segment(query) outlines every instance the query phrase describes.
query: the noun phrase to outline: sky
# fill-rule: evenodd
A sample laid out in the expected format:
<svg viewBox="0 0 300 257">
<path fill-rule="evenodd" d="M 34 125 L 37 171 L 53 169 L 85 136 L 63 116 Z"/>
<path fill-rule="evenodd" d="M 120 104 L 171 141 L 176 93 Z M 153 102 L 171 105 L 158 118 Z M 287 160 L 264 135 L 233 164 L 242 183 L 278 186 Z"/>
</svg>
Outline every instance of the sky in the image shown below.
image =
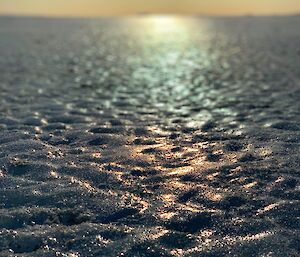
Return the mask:
<svg viewBox="0 0 300 257">
<path fill-rule="evenodd" d="M 191 14 L 214 15 L 264 15 L 293 14 L 300 13 L 300 0 L 0 0 L 0 14 L 5 15 L 9 14 L 18 15 L 60 16 L 103 16 L 128 15 L 140 13 L 163 14 Z"/>
</svg>

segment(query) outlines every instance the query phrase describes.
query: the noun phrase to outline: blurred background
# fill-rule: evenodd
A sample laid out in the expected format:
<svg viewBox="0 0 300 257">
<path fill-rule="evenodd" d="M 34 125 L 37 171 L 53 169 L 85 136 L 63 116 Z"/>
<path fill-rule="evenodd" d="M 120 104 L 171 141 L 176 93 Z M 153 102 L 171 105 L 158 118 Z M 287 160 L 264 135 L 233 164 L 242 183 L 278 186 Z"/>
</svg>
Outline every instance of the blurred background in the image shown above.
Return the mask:
<svg viewBox="0 0 300 257">
<path fill-rule="evenodd" d="M 149 0 L 145 1 L 135 0 L 50 0 L 0 0 L 0 15 L 27 15 L 50 16 L 111 16 L 122 15 L 145 14 L 169 14 L 192 15 L 219 15 L 223 16 L 232 15 L 277 15 L 296 14 L 300 13 L 300 0 L 197 0 Z"/>
</svg>

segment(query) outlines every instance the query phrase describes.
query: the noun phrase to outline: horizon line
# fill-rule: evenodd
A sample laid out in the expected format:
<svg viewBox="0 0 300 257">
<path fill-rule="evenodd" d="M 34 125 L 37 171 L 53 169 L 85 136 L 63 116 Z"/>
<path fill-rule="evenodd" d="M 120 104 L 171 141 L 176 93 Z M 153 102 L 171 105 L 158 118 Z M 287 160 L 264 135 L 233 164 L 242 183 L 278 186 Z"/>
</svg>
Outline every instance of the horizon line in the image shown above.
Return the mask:
<svg viewBox="0 0 300 257">
<path fill-rule="evenodd" d="M 65 18 L 63 19 L 74 18 L 103 18 L 133 17 L 162 16 L 171 16 L 194 17 L 281 17 L 296 16 L 300 16 L 300 10 L 299 12 L 289 13 L 273 13 L 259 14 L 252 13 L 232 14 L 216 14 L 194 13 L 157 13 L 149 13 L 145 12 L 128 14 L 124 14 L 96 15 L 58 15 L 34 14 L 36 13 L 28 14 L 6 13 L 0 13 L 0 17 L 4 17 L 25 18 Z"/>
</svg>

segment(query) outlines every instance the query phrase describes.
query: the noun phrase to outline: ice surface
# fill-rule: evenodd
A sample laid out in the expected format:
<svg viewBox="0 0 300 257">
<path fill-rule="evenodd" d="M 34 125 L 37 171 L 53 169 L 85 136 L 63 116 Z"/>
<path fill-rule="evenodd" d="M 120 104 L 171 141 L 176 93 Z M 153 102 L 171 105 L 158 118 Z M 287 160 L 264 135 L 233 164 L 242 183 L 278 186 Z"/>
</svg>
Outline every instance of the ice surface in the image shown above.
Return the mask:
<svg viewBox="0 0 300 257">
<path fill-rule="evenodd" d="M 168 22 L 160 23 L 159 18 L 71 19 L 49 19 L 0 17 L 0 230 L 0 256 L 70 256 L 86 257 L 93 256 L 153 256 L 215 257 L 226 256 L 300 256 L 300 188 L 299 184 L 300 108 L 300 47 L 300 17 L 198 18 L 169 17 Z"/>
</svg>

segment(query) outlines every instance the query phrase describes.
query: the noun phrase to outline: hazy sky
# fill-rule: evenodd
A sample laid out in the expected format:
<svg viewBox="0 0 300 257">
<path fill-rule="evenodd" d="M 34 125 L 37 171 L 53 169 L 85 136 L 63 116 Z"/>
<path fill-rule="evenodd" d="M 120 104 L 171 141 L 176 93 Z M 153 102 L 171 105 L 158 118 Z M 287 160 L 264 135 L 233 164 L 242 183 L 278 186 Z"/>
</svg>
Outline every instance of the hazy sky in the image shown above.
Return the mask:
<svg viewBox="0 0 300 257">
<path fill-rule="evenodd" d="M 231 15 L 254 14 L 275 14 L 300 13 L 300 0 L 0 0 L 0 14 L 45 15 L 50 16 L 54 15 L 63 16 L 87 16 L 110 15 L 122 15 L 139 13 L 143 12 L 158 13 L 196 14 L 194 13 L 213 15 Z"/>
</svg>

